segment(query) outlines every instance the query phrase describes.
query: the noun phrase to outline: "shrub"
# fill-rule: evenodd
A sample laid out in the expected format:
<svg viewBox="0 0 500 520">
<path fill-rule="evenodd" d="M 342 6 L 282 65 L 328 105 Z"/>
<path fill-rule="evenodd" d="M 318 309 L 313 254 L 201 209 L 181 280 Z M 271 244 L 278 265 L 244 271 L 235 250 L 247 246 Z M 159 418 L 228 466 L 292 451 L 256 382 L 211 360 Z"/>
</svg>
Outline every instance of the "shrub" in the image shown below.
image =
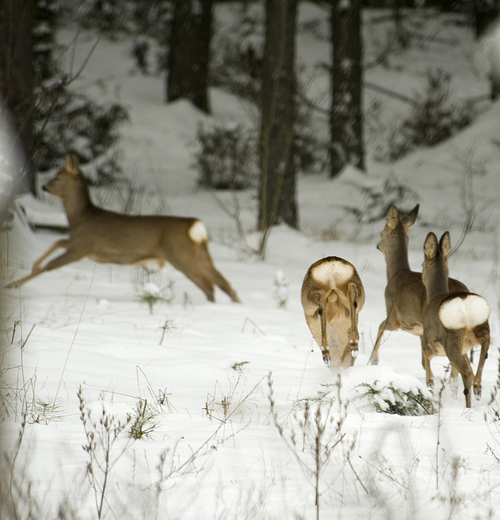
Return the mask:
<svg viewBox="0 0 500 520">
<path fill-rule="evenodd" d="M 378 158 L 382 160 L 396 160 L 412 150 L 420 146 L 432 146 L 450 137 L 462 128 L 471 123 L 476 113 L 472 105 L 465 101 L 451 100 L 451 74 L 439 68 L 435 70 L 429 70 L 427 74 L 427 84 L 423 93 L 416 96 L 416 102 L 407 118 L 399 125 L 388 130 L 385 135 L 387 146 L 378 151 Z"/>
<path fill-rule="evenodd" d="M 199 173 L 198 185 L 215 189 L 226 189 L 241 190 L 254 185 L 257 175 L 257 169 L 255 136 L 252 131 L 247 129 L 241 124 L 226 126 L 219 124 L 215 124 L 209 128 L 200 125 L 197 132 L 197 139 L 200 145 L 199 149 L 195 154 L 195 166 Z"/>
<path fill-rule="evenodd" d="M 418 99 L 419 103 L 412 111 L 409 118 L 403 123 L 403 127 L 407 132 L 411 140 L 415 144 L 433 145 L 448 138 L 472 121 L 473 113 L 470 106 L 464 103 L 450 101 L 450 91 L 451 75 L 440 68 L 434 71 L 430 70 L 427 75 L 427 85 L 424 94 Z"/>
<path fill-rule="evenodd" d="M 43 0 L 36 5 L 33 35 L 33 64 L 35 79 L 34 140 L 33 161 L 38 171 L 46 171 L 60 166 L 61 157 L 70 152 L 75 153 L 81 164 L 94 163 L 98 183 L 110 183 L 121 171 L 117 163 L 116 153 L 110 151 L 118 140 L 117 127 L 128 119 L 128 114 L 125 108 L 117 103 L 100 104 L 79 93 L 70 90 L 70 84 L 78 75 L 66 74 L 62 71 L 55 55 L 63 55 L 61 46 L 56 43 L 55 32 L 64 13 L 61 3 L 54 0 Z"/>
<path fill-rule="evenodd" d="M 135 440 L 147 438 L 150 439 L 152 434 L 158 425 L 157 419 L 157 415 L 151 408 L 146 399 L 138 398 L 135 409 L 129 416 L 130 419 L 129 424 L 128 435 Z"/>
<path fill-rule="evenodd" d="M 425 395 L 423 391 L 419 388 L 402 389 L 395 386 L 394 382 L 390 382 L 388 386 L 383 386 L 380 381 L 376 380 L 372 383 L 363 383 L 357 386 L 358 393 L 358 399 L 366 398 L 375 411 L 379 413 L 385 413 L 406 416 L 430 415 L 436 413 L 436 406 L 430 394 Z"/>
</svg>

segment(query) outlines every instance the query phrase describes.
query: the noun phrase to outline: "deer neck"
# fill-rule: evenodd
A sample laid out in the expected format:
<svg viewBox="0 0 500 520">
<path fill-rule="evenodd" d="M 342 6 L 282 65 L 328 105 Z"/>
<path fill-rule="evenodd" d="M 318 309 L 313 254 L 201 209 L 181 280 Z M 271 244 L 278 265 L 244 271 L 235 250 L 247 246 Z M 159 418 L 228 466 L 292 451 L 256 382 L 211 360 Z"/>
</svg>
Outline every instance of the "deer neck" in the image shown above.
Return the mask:
<svg viewBox="0 0 500 520">
<path fill-rule="evenodd" d="M 71 192 L 65 194 L 63 201 L 64 206 L 70 226 L 72 227 L 88 217 L 89 213 L 91 213 L 95 210 L 95 206 L 91 202 L 87 187 L 83 181 L 75 184 Z"/>
<path fill-rule="evenodd" d="M 397 241 L 395 245 L 391 248 L 390 253 L 386 256 L 387 272 L 387 279 L 390 280 L 397 272 L 404 271 L 411 271 L 408 256 L 407 244 L 403 241 Z"/>
<path fill-rule="evenodd" d="M 448 294 L 449 290 L 448 275 L 448 270 L 446 266 L 440 263 L 436 263 L 436 264 L 432 266 L 430 272 L 429 281 L 426 285 L 427 299 L 427 303 L 428 303 L 435 298 L 441 295 Z"/>
</svg>

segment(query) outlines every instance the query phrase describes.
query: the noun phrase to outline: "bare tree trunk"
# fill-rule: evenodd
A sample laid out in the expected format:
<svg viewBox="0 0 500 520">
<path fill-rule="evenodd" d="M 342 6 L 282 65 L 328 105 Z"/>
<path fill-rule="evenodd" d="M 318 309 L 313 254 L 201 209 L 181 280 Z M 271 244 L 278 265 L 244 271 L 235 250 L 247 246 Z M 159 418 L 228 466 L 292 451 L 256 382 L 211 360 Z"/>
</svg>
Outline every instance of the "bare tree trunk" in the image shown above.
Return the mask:
<svg viewBox="0 0 500 520">
<path fill-rule="evenodd" d="M 34 101 L 34 78 L 32 48 L 32 35 L 34 4 L 33 0 L 0 0 L 0 112 L 3 117 L 9 118 L 15 134 L 16 144 L 20 143 L 25 155 L 23 167 L 28 177 L 29 189 L 34 193 L 34 181 L 31 162 L 34 144 L 33 131 Z"/>
<path fill-rule="evenodd" d="M 170 42 L 166 100 L 170 102 L 182 98 L 190 100 L 194 105 L 206 113 L 210 113 L 210 107 L 208 95 L 208 69 L 210 50 L 210 44 L 212 32 L 213 0 L 176 0 Z"/>
<path fill-rule="evenodd" d="M 264 230 L 283 221 L 293 227 L 298 227 L 298 213 L 296 201 L 296 193 L 295 168 L 293 156 L 294 128 L 297 113 L 295 97 L 296 88 L 295 65 L 295 37 L 297 10 L 297 0 L 266 0 L 266 21 L 264 51 L 262 72 L 261 131 L 261 174 L 259 228 Z"/>
<path fill-rule="evenodd" d="M 474 0 L 473 7 L 474 23 L 477 37 L 482 36 L 492 25 L 500 14 L 500 0 Z"/>
<path fill-rule="evenodd" d="M 333 50 L 332 83 L 332 104 L 330 116 L 330 126 L 331 140 L 330 149 L 331 177 L 335 176 L 348 164 L 352 164 L 360 169 L 364 169 L 364 154 L 362 108 L 362 52 L 361 29 L 361 0 L 333 0 L 331 15 L 331 35 Z"/>
</svg>

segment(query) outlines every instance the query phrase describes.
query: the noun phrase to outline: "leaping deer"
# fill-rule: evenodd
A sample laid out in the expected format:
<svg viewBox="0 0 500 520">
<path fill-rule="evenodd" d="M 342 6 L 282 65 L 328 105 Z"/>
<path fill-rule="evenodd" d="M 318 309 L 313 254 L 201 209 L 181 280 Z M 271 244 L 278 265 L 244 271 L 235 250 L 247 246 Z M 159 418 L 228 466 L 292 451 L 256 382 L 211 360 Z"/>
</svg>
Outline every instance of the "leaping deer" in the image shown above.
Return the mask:
<svg viewBox="0 0 500 520">
<path fill-rule="evenodd" d="M 471 398 L 470 391 L 473 386 L 476 399 L 480 399 L 482 374 L 490 343 L 490 330 L 488 321 L 490 313 L 490 308 L 487 302 L 482 296 L 465 291 L 449 292 L 448 279 L 448 255 L 451 248 L 450 236 L 448 232 L 444 233 L 439 243 L 435 234 L 430 232 L 424 244 L 424 257 L 422 279 L 427 291 L 427 305 L 424 315 L 424 330 L 422 338 L 422 363 L 426 372 L 427 385 L 433 388 L 433 375 L 430 364 L 432 356 L 447 356 L 451 363 L 451 377 L 456 380 L 458 373 L 462 375 L 466 407 L 471 408 Z M 467 353 L 477 344 L 481 345 L 481 353 L 475 377 Z"/>
<path fill-rule="evenodd" d="M 426 305 L 426 291 L 422 279 L 421 273 L 412 271 L 410 267 L 408 256 L 409 230 L 416 221 L 419 210 L 418 204 L 407 214 L 400 218 L 396 206 L 390 206 L 387 214 L 385 227 L 381 233 L 381 239 L 377 247 L 385 256 L 387 267 L 387 285 L 385 291 L 385 297 L 387 318 L 380 324 L 375 344 L 370 358 L 371 364 L 378 364 L 380 344 L 385 331 L 395 331 L 400 329 L 420 337 L 422 343 L 423 325 L 423 312 Z M 450 291 L 468 291 L 467 287 L 459 281 L 449 278 Z"/>
<path fill-rule="evenodd" d="M 100 263 L 113 263 L 123 265 L 135 265 L 151 261 L 156 262 L 160 268 L 168 261 L 203 291 L 209 301 L 214 301 L 214 286 L 217 286 L 235 302 L 241 302 L 229 283 L 215 267 L 208 250 L 208 235 L 204 224 L 200 219 L 169 216 L 131 216 L 104 210 L 92 204 L 84 178 L 75 155 L 69 154 L 65 156 L 65 165 L 43 189 L 62 200 L 68 218 L 70 234 L 69 238 L 58 240 L 40 257 L 36 260 L 29 275 L 10 283 L 6 287 L 19 287 L 33 278 L 47 271 L 56 269 L 85 257 Z M 59 248 L 66 249 L 65 252 L 44 264 L 42 263 Z"/>
<path fill-rule="evenodd" d="M 301 300 L 308 326 L 316 342 L 321 349 L 324 361 L 327 366 L 342 367 L 348 367 L 353 365 L 358 353 L 358 315 L 365 303 L 365 293 L 363 285 L 357 271 L 351 263 L 341 258 L 332 256 L 320 260 L 312 264 L 305 275 L 301 292 Z"/>
</svg>

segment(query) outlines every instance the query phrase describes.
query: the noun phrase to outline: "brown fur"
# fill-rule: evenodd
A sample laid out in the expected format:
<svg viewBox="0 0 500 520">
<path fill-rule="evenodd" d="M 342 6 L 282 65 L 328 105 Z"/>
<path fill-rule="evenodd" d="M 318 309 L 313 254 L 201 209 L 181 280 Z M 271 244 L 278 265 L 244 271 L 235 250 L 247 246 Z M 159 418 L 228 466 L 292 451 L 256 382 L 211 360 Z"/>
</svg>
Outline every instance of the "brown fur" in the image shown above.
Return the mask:
<svg viewBox="0 0 500 520">
<path fill-rule="evenodd" d="M 65 165 L 43 189 L 61 199 L 68 217 L 70 232 L 69 238 L 56 241 L 34 264 L 30 275 L 10 283 L 7 287 L 19 287 L 28 281 L 44 272 L 58 268 L 86 257 L 99 263 L 113 263 L 123 265 L 135 265 L 154 260 L 161 268 L 167 261 L 184 274 L 205 293 L 208 300 L 214 301 L 214 285 L 218 286 L 235 302 L 241 301 L 229 283 L 215 267 L 209 253 L 206 239 L 195 241 L 190 237 L 189 232 L 199 219 L 167 216 L 131 216 L 108 211 L 95 206 L 91 202 L 83 175 L 80 170 L 77 158 L 73 155 L 67 154 L 65 160 Z M 59 248 L 67 249 L 64 253 L 42 265 L 47 258 Z"/>
<path fill-rule="evenodd" d="M 357 355 L 359 338 L 358 329 L 358 315 L 365 303 L 365 294 L 363 286 L 357 271 L 351 263 L 339 257 L 327 257 L 312 264 L 305 275 L 301 292 L 301 300 L 305 315 L 306 321 L 317 344 L 321 348 L 324 360 L 327 366 L 342 367 L 352 366 Z M 335 286 L 313 278 L 313 272 L 317 267 L 326 264 L 335 266 L 337 262 L 352 270 L 352 276 Z"/>
<path fill-rule="evenodd" d="M 409 231 L 417 219 L 419 208 L 418 204 L 406 215 L 400 218 L 396 207 L 392 206 L 388 209 L 386 226 L 381 234 L 381 239 L 377 247 L 385 256 L 387 267 L 387 284 L 385 292 L 385 297 L 387 318 L 380 324 L 376 340 L 371 357 L 371 364 L 378 364 L 380 346 L 384 332 L 402 330 L 418 336 L 422 339 L 423 329 L 423 314 L 426 304 L 426 292 L 421 273 L 412 271 L 409 264 L 408 255 Z M 455 291 L 468 291 L 467 287 L 458 280 L 449 279 L 451 289 Z"/>
<path fill-rule="evenodd" d="M 426 373 L 427 386 L 433 387 L 433 375 L 430 364 L 431 360 L 434 356 L 447 356 L 451 363 L 452 370 L 451 377 L 455 381 L 459 372 L 462 376 L 466 407 L 471 408 L 471 388 L 473 387 L 476 398 L 480 400 L 482 388 L 481 384 L 483 367 L 488 354 L 490 339 L 490 332 L 488 320 L 473 327 L 466 327 L 459 329 L 446 328 L 441 321 L 439 315 L 441 307 L 450 300 L 458 298 L 464 299 L 473 294 L 468 291 L 450 292 L 448 284 L 448 255 L 451 248 L 449 233 L 445 232 L 439 243 L 434 233 L 429 233 L 424 245 L 424 259 L 422 277 L 427 293 L 427 306 L 424 313 L 424 333 L 422 337 L 422 363 Z M 474 345 L 481 345 L 481 352 L 476 375 L 474 375 L 467 353 L 471 350 Z"/>
</svg>

